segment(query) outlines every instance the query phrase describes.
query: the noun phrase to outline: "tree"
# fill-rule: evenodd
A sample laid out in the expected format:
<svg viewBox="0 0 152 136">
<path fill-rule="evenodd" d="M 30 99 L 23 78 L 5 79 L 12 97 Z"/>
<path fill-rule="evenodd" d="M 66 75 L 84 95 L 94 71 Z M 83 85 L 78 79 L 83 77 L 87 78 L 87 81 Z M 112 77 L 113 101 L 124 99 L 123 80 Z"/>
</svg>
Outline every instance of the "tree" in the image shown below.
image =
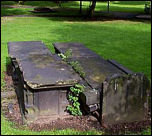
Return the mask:
<svg viewBox="0 0 152 136">
<path fill-rule="evenodd" d="M 82 12 L 82 0 L 80 0 L 80 15 Z"/>
<path fill-rule="evenodd" d="M 96 1 L 92 1 L 92 3 L 90 7 L 89 6 L 88 17 L 93 17 L 94 12 L 96 5 Z"/>
<path fill-rule="evenodd" d="M 61 3 L 62 1 L 57 0 L 53 1 L 60 7 L 61 7 Z"/>
<path fill-rule="evenodd" d="M 110 10 L 110 1 L 108 1 L 108 14 Z"/>
</svg>

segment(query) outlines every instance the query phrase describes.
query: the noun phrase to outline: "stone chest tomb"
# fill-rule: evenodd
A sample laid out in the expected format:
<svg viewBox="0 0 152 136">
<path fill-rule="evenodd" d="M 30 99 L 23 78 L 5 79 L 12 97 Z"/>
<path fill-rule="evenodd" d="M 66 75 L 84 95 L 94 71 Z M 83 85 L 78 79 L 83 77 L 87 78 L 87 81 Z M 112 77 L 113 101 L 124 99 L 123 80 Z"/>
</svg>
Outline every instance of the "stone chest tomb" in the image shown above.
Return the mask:
<svg viewBox="0 0 152 136">
<path fill-rule="evenodd" d="M 86 114 L 97 112 L 99 116 L 98 116 L 100 121 L 106 124 L 113 124 L 126 122 L 139 121 L 145 120 L 147 112 L 148 102 L 147 96 L 150 90 L 150 83 L 146 76 L 140 73 L 135 73 L 122 66 L 122 65 L 113 60 L 106 60 L 81 44 L 79 43 L 54 43 L 55 54 L 52 54 L 44 44 L 40 41 L 28 41 L 24 42 L 8 42 L 8 51 L 11 59 L 13 70 L 13 78 L 17 83 L 17 95 L 18 97 L 22 115 L 28 120 L 32 120 L 36 119 L 40 115 L 67 115 L 66 107 L 69 103 L 67 97 L 70 87 L 74 86 L 77 83 L 85 85 L 85 90 L 79 97 L 81 106 L 81 110 Z M 72 52 L 72 56 L 68 57 L 68 62 L 78 62 L 82 68 L 85 75 L 81 77 L 70 64 L 62 60 L 58 55 L 60 53 L 64 54 L 69 48 Z"/>
<path fill-rule="evenodd" d="M 67 96 L 67 92 L 70 86 L 72 86 L 80 80 L 80 77 L 75 73 L 73 69 L 62 61 L 61 60 L 57 55 L 52 55 L 48 49 L 46 48 L 42 42 L 11 42 L 13 43 L 8 43 L 9 51 L 13 68 L 13 77 L 18 83 L 17 89 L 17 93 L 21 107 L 21 111 L 24 117 L 30 119 L 28 120 L 33 119 L 37 117 L 39 115 L 57 115 L 55 114 L 64 115 L 68 113 L 65 111 L 68 104 Z"/>
</svg>

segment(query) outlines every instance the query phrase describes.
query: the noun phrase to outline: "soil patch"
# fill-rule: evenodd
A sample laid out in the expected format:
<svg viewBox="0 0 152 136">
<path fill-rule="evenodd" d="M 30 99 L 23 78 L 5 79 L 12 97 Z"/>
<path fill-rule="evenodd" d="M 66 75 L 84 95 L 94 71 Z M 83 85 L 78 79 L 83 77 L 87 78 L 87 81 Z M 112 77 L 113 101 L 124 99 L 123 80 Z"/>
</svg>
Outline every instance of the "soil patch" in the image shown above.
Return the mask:
<svg viewBox="0 0 152 136">
<path fill-rule="evenodd" d="M 101 130 L 101 126 L 97 120 L 97 119 L 92 116 L 88 116 L 90 115 L 86 116 L 80 116 L 70 117 L 62 119 L 59 118 L 55 120 L 50 122 L 51 123 L 38 123 L 40 124 L 33 123 L 29 125 L 30 129 L 38 131 L 45 130 L 55 129 L 56 130 L 60 130 L 70 128 L 68 129 L 73 129 L 81 131 L 93 130 L 97 130 L 99 131 Z"/>
<path fill-rule="evenodd" d="M 95 117 L 94 117 L 90 115 L 86 116 L 79 116 L 71 117 L 71 116 L 64 118 L 50 119 L 49 121 L 49 118 L 39 118 L 38 121 L 32 122 L 34 123 L 27 124 L 27 127 L 31 130 L 37 131 L 48 130 L 59 130 L 66 129 L 68 128 L 77 130 L 82 131 L 91 130 L 95 130 L 100 131 L 102 128 L 100 124 Z M 14 122 L 18 128 L 23 128 L 22 125 L 22 118 L 20 112 L 19 106 L 17 100 L 13 101 L 9 100 L 2 102 L 2 108 L 4 116 L 10 121 Z M 12 105 L 12 107 L 11 109 L 9 105 Z"/>
<path fill-rule="evenodd" d="M 18 126 L 22 125 L 22 120 L 20 112 L 19 107 L 17 100 L 15 100 L 9 99 L 8 101 L 8 98 L 6 102 L 6 100 L 4 101 L 2 101 L 2 110 L 5 117 L 10 121 L 14 122 Z M 12 107 L 9 106 L 12 105 Z"/>
<path fill-rule="evenodd" d="M 108 128 L 105 128 L 104 131 L 109 134 L 126 134 L 130 132 L 138 133 L 146 129 L 150 126 L 151 126 L 151 120 L 147 119 L 146 121 L 134 122 L 128 123 L 124 123 L 108 126 Z"/>
</svg>

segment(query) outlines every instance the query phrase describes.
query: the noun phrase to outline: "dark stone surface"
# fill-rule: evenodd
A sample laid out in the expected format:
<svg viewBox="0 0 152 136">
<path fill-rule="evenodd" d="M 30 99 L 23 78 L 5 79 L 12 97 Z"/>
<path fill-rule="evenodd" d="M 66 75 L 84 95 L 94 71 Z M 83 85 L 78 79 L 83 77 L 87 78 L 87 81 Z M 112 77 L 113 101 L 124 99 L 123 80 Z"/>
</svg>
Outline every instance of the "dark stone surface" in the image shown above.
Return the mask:
<svg viewBox="0 0 152 136">
<path fill-rule="evenodd" d="M 123 71 L 124 73 L 128 74 L 132 74 L 134 73 L 130 70 L 126 68 L 114 60 L 108 60 L 108 62 L 109 62 L 119 69 Z"/>
<path fill-rule="evenodd" d="M 85 73 L 85 77 L 84 77 L 87 82 L 92 86 L 92 88 L 96 89 L 101 90 L 102 81 L 103 82 L 104 82 L 107 76 L 117 73 L 121 73 L 123 76 L 124 72 L 123 72 L 107 61 L 103 59 L 103 58 L 96 54 L 92 51 L 84 46 L 84 45 L 77 43 L 55 43 L 53 44 L 55 48 L 55 49 L 59 51 L 61 53 L 65 53 L 66 50 L 71 49 L 72 51 L 72 60 L 77 61 L 79 62 L 83 69 Z"/>
<path fill-rule="evenodd" d="M 115 67 L 111 64 L 99 57 L 80 57 L 82 58 L 78 57 L 80 58 L 75 58 L 72 60 L 78 61 L 83 68 L 83 69 L 85 73 L 85 77 L 84 77 L 87 82 L 92 86 L 92 88 L 96 89 L 101 90 L 101 86 L 102 84 L 105 80 L 107 76 L 112 75 L 116 73 L 118 73 L 124 75 L 124 73 L 120 70 Z"/>
<path fill-rule="evenodd" d="M 51 54 L 47 47 L 40 41 L 24 41 L 22 42 L 8 42 L 8 52 L 11 58 L 15 58 L 19 60 L 27 57 L 31 54 Z"/>
<path fill-rule="evenodd" d="M 84 104 L 89 105 L 95 103 L 100 103 L 100 114 L 102 121 L 102 123 L 107 125 L 111 124 L 115 124 L 127 122 L 140 121 L 146 120 L 146 116 L 148 112 L 147 107 L 148 109 L 147 98 L 148 93 L 150 90 L 150 83 L 148 79 L 142 74 L 133 73 L 133 72 L 127 69 L 120 64 L 116 63 L 115 61 L 109 62 L 103 59 L 103 58 L 96 54 L 91 51 L 83 45 L 82 44 L 74 43 L 55 43 L 54 46 L 56 50 L 57 53 L 64 53 L 66 50 L 71 49 L 73 54 L 70 61 L 78 61 L 82 67 L 85 73 L 86 74 L 84 78 L 87 83 L 96 91 L 91 91 L 89 90 L 85 92 L 81 96 L 81 98 Z"/>
<path fill-rule="evenodd" d="M 12 58 L 16 58 L 16 60 L 18 63 L 20 69 L 23 73 L 23 76 L 24 80 L 28 85 L 30 87 L 34 89 L 34 88 L 47 87 L 45 86 L 53 87 L 60 86 L 58 87 L 66 86 L 70 86 L 79 81 L 80 79 L 79 75 L 75 73 L 73 69 L 64 62 L 56 55 L 52 55 L 48 49 L 46 48 L 42 42 L 37 41 L 35 42 L 14 42 L 8 43 L 9 49 L 9 53 Z"/>
<path fill-rule="evenodd" d="M 103 119 L 102 122 L 107 125 L 112 124 L 119 124 L 117 123 L 140 121 L 147 120 L 148 106 L 147 99 L 148 101 L 147 95 L 150 90 L 150 83 L 148 79 L 142 74 L 138 73 L 139 74 L 134 74 L 123 76 L 118 76 L 120 75 L 114 76 L 106 80 L 103 84 L 103 96 L 102 115 Z"/>
<path fill-rule="evenodd" d="M 53 43 L 54 46 L 57 51 L 64 54 L 67 50 L 71 49 L 72 51 L 72 58 L 85 57 L 98 57 L 100 56 L 96 54 L 92 51 L 83 45 L 84 44 L 78 43 L 73 43 L 67 42 L 69 43 Z"/>
<path fill-rule="evenodd" d="M 35 55 L 31 55 L 26 59 L 22 60 L 19 62 L 20 68 L 23 72 L 23 75 L 24 79 L 30 87 L 35 88 L 48 86 L 49 85 L 50 87 L 57 86 L 70 86 L 75 84 L 73 83 L 77 83 L 80 79 L 80 77 L 75 73 L 73 69 L 62 61 L 60 59 L 58 56 L 50 55 L 45 55 L 33 54 Z"/>
</svg>

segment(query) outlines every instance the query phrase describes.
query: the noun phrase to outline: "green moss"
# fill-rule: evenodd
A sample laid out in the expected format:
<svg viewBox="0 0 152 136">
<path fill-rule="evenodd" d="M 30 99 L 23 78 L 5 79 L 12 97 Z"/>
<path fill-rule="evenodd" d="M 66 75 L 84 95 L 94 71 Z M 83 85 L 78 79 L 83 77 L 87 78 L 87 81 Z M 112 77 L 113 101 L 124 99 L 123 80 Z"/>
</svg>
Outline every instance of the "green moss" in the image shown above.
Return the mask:
<svg viewBox="0 0 152 136">
<path fill-rule="evenodd" d="M 54 59 L 50 56 L 49 56 L 45 55 L 47 56 L 43 55 L 44 56 L 37 54 L 32 54 L 34 55 L 30 54 L 29 58 L 35 65 L 35 67 L 40 68 L 44 68 L 50 65 L 50 63 L 54 62 Z"/>
<path fill-rule="evenodd" d="M 85 76 L 85 73 L 82 67 L 78 61 L 70 61 L 72 62 L 68 62 L 73 68 L 77 73 L 79 73 L 80 76 L 83 77 Z"/>
</svg>

